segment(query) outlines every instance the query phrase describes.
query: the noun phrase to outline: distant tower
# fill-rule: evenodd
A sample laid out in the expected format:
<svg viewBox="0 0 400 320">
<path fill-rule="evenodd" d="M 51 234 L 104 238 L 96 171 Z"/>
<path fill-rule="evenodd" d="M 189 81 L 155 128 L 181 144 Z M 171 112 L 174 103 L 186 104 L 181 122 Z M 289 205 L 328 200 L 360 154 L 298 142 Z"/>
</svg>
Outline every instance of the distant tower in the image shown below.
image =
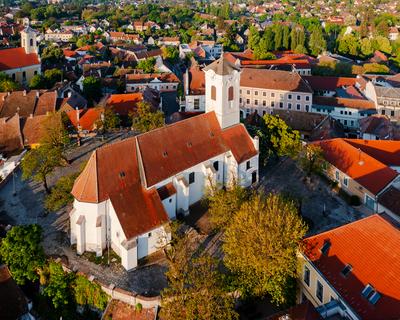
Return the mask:
<svg viewBox="0 0 400 320">
<path fill-rule="evenodd" d="M 222 129 L 238 124 L 240 121 L 239 98 L 240 94 L 240 68 L 226 60 L 223 53 L 220 58 L 204 68 L 205 75 L 206 97 L 206 112 L 214 111 L 220 124 Z"/>
<path fill-rule="evenodd" d="M 37 42 L 36 37 L 36 33 L 29 25 L 22 30 L 20 34 L 21 36 L 21 45 L 25 50 L 26 54 L 34 53 L 38 53 Z"/>
</svg>

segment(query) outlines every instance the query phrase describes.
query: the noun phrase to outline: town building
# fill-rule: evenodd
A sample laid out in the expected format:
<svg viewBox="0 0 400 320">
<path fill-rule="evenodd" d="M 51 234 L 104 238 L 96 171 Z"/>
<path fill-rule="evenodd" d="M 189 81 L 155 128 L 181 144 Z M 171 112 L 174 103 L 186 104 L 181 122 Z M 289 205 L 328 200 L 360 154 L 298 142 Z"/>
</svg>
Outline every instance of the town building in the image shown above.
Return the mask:
<svg viewBox="0 0 400 320">
<path fill-rule="evenodd" d="M 400 268 L 400 258 L 398 254 L 398 248 L 400 244 L 400 229 L 382 216 L 375 214 L 368 217 L 310 237 L 305 239 L 299 256 L 302 266 L 302 271 L 299 281 L 299 301 L 309 301 L 313 304 L 324 319 L 342 319 L 359 320 L 394 319 L 398 318 L 400 307 L 400 281 L 398 275 Z"/>
<path fill-rule="evenodd" d="M 375 104 L 371 101 L 364 99 L 355 99 L 335 97 L 331 97 L 315 96 L 313 99 L 312 111 L 318 113 L 326 114 L 331 116 L 335 119 L 342 123 L 345 128 L 355 131 L 359 129 L 359 121 L 364 118 L 376 113 Z"/>
<path fill-rule="evenodd" d="M 360 132 L 359 137 L 366 140 L 400 140 L 400 126 L 391 121 L 388 116 L 376 114 L 371 116 L 363 118 L 359 120 Z"/>
<path fill-rule="evenodd" d="M 197 62 L 193 57 L 191 60 L 191 66 L 186 71 L 183 77 L 185 97 L 185 109 L 180 111 L 192 111 L 205 112 L 205 75 L 201 68 Z"/>
<path fill-rule="evenodd" d="M 45 34 L 45 39 L 46 41 L 55 42 L 68 42 L 74 37 L 74 33 L 72 31 L 66 30 L 68 31 L 54 30 L 48 29 Z"/>
<path fill-rule="evenodd" d="M 400 141 L 360 140 L 362 139 L 330 139 L 332 140 L 315 141 L 314 143 L 322 148 L 324 157 L 329 164 L 325 171 L 328 178 L 336 182 L 341 189 L 350 195 L 357 196 L 366 207 L 373 211 L 377 211 L 377 202 L 379 195 L 392 185 L 398 185 L 400 182 L 399 176 L 400 168 Z"/>
<path fill-rule="evenodd" d="M 191 206 L 201 200 L 207 187 L 211 184 L 229 185 L 235 181 L 246 187 L 258 181 L 258 138 L 252 139 L 244 126 L 239 121 L 239 96 L 240 74 L 238 68 L 221 58 L 206 68 L 206 113 L 130 138 L 102 147 L 93 152 L 85 169 L 77 179 L 72 190 L 75 200 L 70 214 L 71 236 L 71 243 L 76 245 L 78 255 L 90 250 L 100 256 L 108 245 L 120 256 L 123 267 L 128 270 L 137 267 L 138 260 L 158 250 L 170 240 L 169 221 L 180 214 L 187 215 Z"/>
<path fill-rule="evenodd" d="M 307 82 L 296 72 L 263 69 L 243 68 L 241 73 L 240 88 L 240 104 L 242 118 L 256 111 L 261 115 L 266 113 L 270 113 L 272 110 L 277 109 L 309 112 L 313 103 L 312 98 L 313 91 Z"/>
<path fill-rule="evenodd" d="M 143 74 L 138 73 L 134 74 L 126 74 L 126 92 L 139 92 L 144 90 L 148 87 L 152 89 L 158 90 L 160 92 L 172 92 L 177 90 L 180 81 L 174 73 L 159 73 Z"/>
<path fill-rule="evenodd" d="M 33 76 L 41 73 L 41 62 L 38 53 L 38 49 L 36 37 L 36 32 L 28 26 L 20 32 L 21 38 L 21 47 L 0 50 L 0 72 L 3 72 L 12 78 L 13 80 L 18 82 L 23 85 L 27 85 Z"/>
</svg>

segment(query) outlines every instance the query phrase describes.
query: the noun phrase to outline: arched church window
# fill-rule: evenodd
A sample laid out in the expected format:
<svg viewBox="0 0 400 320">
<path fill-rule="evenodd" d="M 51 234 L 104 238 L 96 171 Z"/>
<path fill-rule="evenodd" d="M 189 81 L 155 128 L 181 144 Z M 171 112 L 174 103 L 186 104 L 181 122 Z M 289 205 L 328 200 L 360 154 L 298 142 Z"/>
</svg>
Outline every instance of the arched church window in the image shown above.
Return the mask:
<svg viewBox="0 0 400 320">
<path fill-rule="evenodd" d="M 211 86 L 211 98 L 212 100 L 216 100 L 216 88 L 213 84 L 213 86 Z"/>
<path fill-rule="evenodd" d="M 30 39 L 30 46 L 33 46 L 33 39 Z"/>
<path fill-rule="evenodd" d="M 234 90 L 233 86 L 230 86 L 228 90 L 228 101 L 232 101 L 234 98 Z"/>
</svg>

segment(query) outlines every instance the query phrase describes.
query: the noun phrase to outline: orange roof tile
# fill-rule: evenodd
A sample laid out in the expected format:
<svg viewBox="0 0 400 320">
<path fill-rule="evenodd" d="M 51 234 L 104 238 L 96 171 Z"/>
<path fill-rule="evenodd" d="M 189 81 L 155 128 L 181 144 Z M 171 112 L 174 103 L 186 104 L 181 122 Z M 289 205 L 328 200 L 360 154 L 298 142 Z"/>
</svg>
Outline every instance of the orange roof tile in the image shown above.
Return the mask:
<svg viewBox="0 0 400 320">
<path fill-rule="evenodd" d="M 398 176 L 397 172 L 378 160 L 363 152 L 361 152 L 346 139 L 337 138 L 337 139 L 326 140 L 313 142 L 315 144 L 319 145 L 323 150 L 325 159 L 335 167 L 349 176 L 372 193 L 376 195 L 396 177 Z"/>
<path fill-rule="evenodd" d="M 21 47 L 17 48 L 13 48 L 0 50 L 0 71 L 3 71 L 12 69 L 21 68 L 34 65 L 39 65 L 40 63 L 39 59 L 37 54 L 35 53 L 26 54 L 25 49 Z"/>
<path fill-rule="evenodd" d="M 356 148 L 360 148 L 364 152 L 381 162 L 389 166 L 400 166 L 400 141 L 390 140 L 374 140 L 352 139 L 345 139 L 346 143 L 347 142 Z"/>
<path fill-rule="evenodd" d="M 116 113 L 120 115 L 127 115 L 131 112 L 135 111 L 137 107 L 137 103 L 143 101 L 143 94 L 141 93 L 130 93 L 126 94 L 116 94 L 110 95 L 110 96 L 107 100 L 106 104 L 106 108 L 110 108 Z"/>
<path fill-rule="evenodd" d="M 377 214 L 305 239 L 303 252 L 349 305 L 356 311 L 361 318 L 366 320 L 389 319 L 398 319 L 400 307 L 400 278 L 398 274 L 400 267 L 400 255 L 398 254 L 400 246 L 400 230 Z M 360 294 L 368 283 L 382 296 L 374 305 Z M 353 270 L 345 277 L 340 273 L 347 264 L 351 265 Z M 326 254 L 322 254 L 320 250 L 326 241 L 331 242 Z"/>
<path fill-rule="evenodd" d="M 251 138 L 243 124 L 237 124 L 237 125 L 227 128 L 222 131 L 222 135 L 225 141 L 232 153 L 236 160 L 239 164 L 257 155 L 258 153 Z"/>
<path fill-rule="evenodd" d="M 338 88 L 340 88 L 344 86 L 355 86 L 356 82 L 357 82 L 357 78 L 340 77 L 320 76 L 303 76 L 304 79 L 309 82 L 309 83 L 314 90 L 329 90 L 334 91 Z"/>
<path fill-rule="evenodd" d="M 362 99 L 338 98 L 340 97 L 329 97 L 317 96 L 313 98 L 313 103 L 314 105 L 325 106 L 337 107 L 350 108 L 362 110 L 373 110 L 375 109 L 375 105 L 373 101 Z"/>
<path fill-rule="evenodd" d="M 87 108 L 89 109 L 74 110 L 70 110 L 66 112 L 67 115 L 73 126 L 78 129 L 78 125 L 79 126 L 81 130 L 93 131 L 95 129 L 95 125 L 97 121 L 101 118 L 101 114 L 103 113 L 103 108 Z M 79 122 L 78 119 L 78 113 L 79 115 Z"/>
</svg>

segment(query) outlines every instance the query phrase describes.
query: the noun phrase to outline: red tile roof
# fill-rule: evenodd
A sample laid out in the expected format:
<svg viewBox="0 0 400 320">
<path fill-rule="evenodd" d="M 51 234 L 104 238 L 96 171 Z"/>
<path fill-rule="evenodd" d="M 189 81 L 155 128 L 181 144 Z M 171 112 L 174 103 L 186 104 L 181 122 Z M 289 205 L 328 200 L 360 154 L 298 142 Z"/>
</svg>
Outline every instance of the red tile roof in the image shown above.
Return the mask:
<svg viewBox="0 0 400 320">
<path fill-rule="evenodd" d="M 356 181 L 371 192 L 376 195 L 396 177 L 398 176 L 397 172 L 381 162 L 364 152 L 360 152 L 357 147 L 350 143 L 348 139 L 337 138 L 335 139 L 312 142 L 318 145 L 323 149 L 325 159 L 335 167 Z"/>
<path fill-rule="evenodd" d="M 137 136 L 138 143 L 143 164 L 144 175 L 146 179 L 145 185 L 151 186 L 181 172 L 186 169 L 228 151 L 228 148 L 222 136 L 222 131 L 214 112 L 210 112 L 157 129 Z"/>
<path fill-rule="evenodd" d="M 40 63 L 39 59 L 37 54 L 35 53 L 26 54 L 25 49 L 21 47 L 19 48 L 13 48 L 0 50 L 0 71 L 3 71 L 13 69 L 26 67 L 34 65 L 39 65 Z"/>
<path fill-rule="evenodd" d="M 400 267 L 400 255 L 398 254 L 400 246 L 400 230 L 380 216 L 375 214 L 369 217 L 305 239 L 303 252 L 308 258 L 342 297 L 358 314 L 363 320 L 392 319 L 398 319 L 400 307 L 400 278 L 398 274 Z M 374 306 L 360 294 L 368 283 L 382 296 Z M 348 263 L 353 267 L 348 277 L 344 277 L 341 272 Z M 325 241 L 330 241 L 330 247 L 325 255 L 320 250 Z"/>
<path fill-rule="evenodd" d="M 134 184 L 118 192 L 116 192 L 110 195 L 111 202 L 126 237 L 128 239 L 135 237 L 150 231 L 169 221 L 168 216 L 164 208 L 160 198 L 155 188 L 146 191 L 140 184 Z"/>
<path fill-rule="evenodd" d="M 129 83 L 147 83 L 154 80 L 155 79 L 157 79 L 162 82 L 174 83 L 178 83 L 180 82 L 176 75 L 173 73 L 160 73 L 158 74 L 154 73 L 152 74 L 127 74 L 126 77 L 126 81 Z"/>
<path fill-rule="evenodd" d="M 300 92 L 311 93 L 313 92 L 310 86 L 302 78 L 298 73 L 276 70 L 259 69 L 247 68 L 243 68 L 241 74 L 240 82 L 240 86 L 244 87 L 257 88 L 269 89 L 274 90 L 283 90 L 296 92 Z"/>
<path fill-rule="evenodd" d="M 356 148 L 360 148 L 364 152 L 379 161 L 389 166 L 400 166 L 400 141 L 388 140 L 374 140 L 352 139 L 345 139 L 347 142 Z"/>
<path fill-rule="evenodd" d="M 225 142 L 231 151 L 236 160 L 239 164 L 250 159 L 258 154 L 258 151 L 256 150 L 253 142 L 244 125 L 243 124 L 239 124 L 234 126 L 227 128 L 222 131 L 222 136 Z"/>
<path fill-rule="evenodd" d="M 101 115 L 103 112 L 103 108 L 87 108 L 89 109 L 73 110 L 67 111 L 66 113 L 73 126 L 77 129 L 78 129 L 78 125 L 79 126 L 81 130 L 93 131 L 95 128 L 96 122 L 101 119 Z M 78 112 L 79 114 L 79 122 L 78 119 Z"/>
<path fill-rule="evenodd" d="M 315 91 L 322 90 L 326 90 L 335 91 L 335 90 L 344 86 L 355 86 L 357 79 L 357 78 L 336 77 L 324 76 L 303 76 L 303 78 L 307 81 L 308 81 L 311 86 Z"/>
<path fill-rule="evenodd" d="M 186 82 L 185 85 L 185 89 L 189 89 L 189 93 L 191 94 L 198 95 L 204 95 L 205 93 L 205 74 L 201 69 L 197 62 L 193 59 L 192 60 L 192 64 L 188 72 L 189 76 L 189 88 L 186 88 Z M 186 73 L 184 76 L 186 81 Z"/>
<path fill-rule="evenodd" d="M 317 96 L 313 98 L 313 105 L 326 106 L 349 108 L 363 110 L 371 110 L 375 109 L 375 105 L 373 101 L 362 99 L 338 98 L 340 97 L 327 97 Z"/>
<path fill-rule="evenodd" d="M 110 96 L 107 100 L 106 104 L 106 108 L 110 108 L 116 113 L 120 115 L 128 115 L 132 112 L 136 110 L 137 106 L 137 103 L 143 101 L 143 94 L 141 93 L 130 93 L 126 94 L 116 94 L 110 95 Z"/>
</svg>

